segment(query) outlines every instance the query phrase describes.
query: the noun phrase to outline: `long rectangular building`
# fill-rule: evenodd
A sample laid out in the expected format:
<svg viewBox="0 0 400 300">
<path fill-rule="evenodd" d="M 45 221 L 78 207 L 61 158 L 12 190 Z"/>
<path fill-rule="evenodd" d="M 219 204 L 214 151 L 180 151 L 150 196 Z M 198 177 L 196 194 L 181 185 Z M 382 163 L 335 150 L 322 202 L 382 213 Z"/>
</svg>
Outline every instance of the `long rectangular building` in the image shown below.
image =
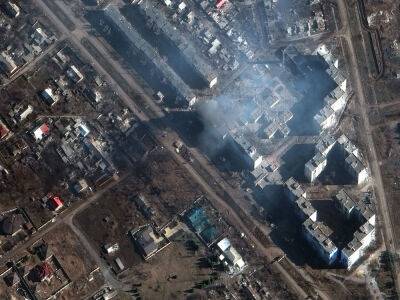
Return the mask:
<svg viewBox="0 0 400 300">
<path fill-rule="evenodd" d="M 192 42 L 181 33 L 167 18 L 157 6 L 151 5 L 145 1 L 138 4 L 141 12 L 143 14 L 151 20 L 157 27 L 159 29 L 164 32 L 167 37 L 176 45 L 183 55 L 188 63 L 192 64 L 195 70 L 198 72 L 208 85 L 211 88 L 217 84 L 217 77 L 216 73 L 213 68 L 206 60 L 202 58 L 202 54 L 193 47 Z"/>
<path fill-rule="evenodd" d="M 338 248 L 335 245 L 332 241 L 330 237 L 332 234 L 332 230 L 319 221 L 315 222 L 311 219 L 307 219 L 303 224 L 303 234 L 310 244 L 317 252 L 322 259 L 329 265 L 335 262 L 339 252 Z"/>
<path fill-rule="evenodd" d="M 105 15 L 121 30 L 132 44 L 137 48 L 143 52 L 150 60 L 154 62 L 157 67 L 164 75 L 176 90 L 191 107 L 196 101 L 196 97 L 190 88 L 175 72 L 168 64 L 164 62 L 156 51 L 146 40 L 142 38 L 138 31 L 131 25 L 121 13 L 117 7 L 113 5 L 108 5 L 104 10 Z"/>
</svg>

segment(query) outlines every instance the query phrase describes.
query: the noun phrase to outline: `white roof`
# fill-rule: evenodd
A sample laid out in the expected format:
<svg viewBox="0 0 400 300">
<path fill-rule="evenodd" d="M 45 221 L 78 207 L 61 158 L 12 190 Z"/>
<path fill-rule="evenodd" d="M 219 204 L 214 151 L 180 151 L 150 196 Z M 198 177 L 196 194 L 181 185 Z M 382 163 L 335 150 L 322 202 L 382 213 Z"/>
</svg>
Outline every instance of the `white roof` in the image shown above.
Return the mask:
<svg viewBox="0 0 400 300">
<path fill-rule="evenodd" d="M 68 76 L 74 79 L 74 77 L 76 77 L 75 79 L 77 82 L 81 81 L 84 77 L 80 71 L 79 71 L 75 65 L 72 65 L 67 71 Z"/>
<path fill-rule="evenodd" d="M 226 238 L 223 239 L 219 242 L 217 244 L 218 248 L 223 252 L 225 252 L 231 245 L 230 241 Z"/>
<path fill-rule="evenodd" d="M 183 2 L 181 2 L 178 7 L 180 11 L 181 9 L 181 11 L 184 10 L 186 8 L 186 4 Z"/>
<path fill-rule="evenodd" d="M 42 95 L 51 99 L 55 99 L 54 98 L 53 92 L 51 88 L 46 88 L 42 93 Z"/>
<path fill-rule="evenodd" d="M 34 130 L 33 134 L 36 140 L 38 140 L 38 141 L 43 139 L 44 132 L 42 130 L 40 125 L 39 127 Z"/>
<path fill-rule="evenodd" d="M 88 128 L 86 124 L 81 123 L 78 127 L 82 136 L 85 137 L 90 133 L 90 129 Z"/>
</svg>

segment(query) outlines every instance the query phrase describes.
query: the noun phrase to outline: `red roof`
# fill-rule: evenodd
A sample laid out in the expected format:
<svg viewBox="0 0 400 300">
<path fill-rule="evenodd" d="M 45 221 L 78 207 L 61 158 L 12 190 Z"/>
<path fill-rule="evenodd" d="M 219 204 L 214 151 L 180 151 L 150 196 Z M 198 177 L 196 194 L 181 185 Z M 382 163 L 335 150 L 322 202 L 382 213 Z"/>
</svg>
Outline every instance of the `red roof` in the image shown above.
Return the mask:
<svg viewBox="0 0 400 300">
<path fill-rule="evenodd" d="M 2 123 L 0 123 L 0 139 L 2 139 L 7 136 L 8 132 L 9 134 L 9 129 Z"/>
<path fill-rule="evenodd" d="M 54 208 L 52 209 L 57 209 L 63 206 L 63 202 L 61 198 L 59 197 L 55 196 L 50 199 L 52 207 Z"/>
<path fill-rule="evenodd" d="M 49 276 L 53 273 L 53 271 L 50 265 L 46 262 L 45 262 L 41 265 L 37 266 L 37 270 L 38 274 L 37 274 L 41 281 L 42 280 Z"/>
<path fill-rule="evenodd" d="M 216 6 L 217 8 L 221 8 L 226 2 L 228 0 L 216 0 Z"/>
<path fill-rule="evenodd" d="M 45 123 L 40 126 L 40 131 L 41 129 L 42 133 L 47 135 L 49 132 L 49 126 Z"/>
</svg>

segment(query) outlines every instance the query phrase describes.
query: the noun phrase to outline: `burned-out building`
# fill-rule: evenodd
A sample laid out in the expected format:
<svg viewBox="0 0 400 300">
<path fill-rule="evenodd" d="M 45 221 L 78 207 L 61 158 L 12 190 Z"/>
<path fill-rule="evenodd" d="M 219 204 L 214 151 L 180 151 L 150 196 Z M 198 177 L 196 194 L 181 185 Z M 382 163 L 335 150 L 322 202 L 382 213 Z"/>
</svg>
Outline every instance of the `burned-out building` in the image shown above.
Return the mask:
<svg viewBox="0 0 400 300">
<path fill-rule="evenodd" d="M 229 135 L 229 139 L 228 143 L 230 144 L 233 151 L 237 153 L 239 160 L 244 161 L 245 165 L 251 170 L 253 170 L 260 166 L 263 158 L 258 152 L 256 148 L 242 135 L 238 133 L 234 133 Z"/>
<path fill-rule="evenodd" d="M 135 245 L 142 256 L 145 260 L 149 259 L 153 256 L 159 251 L 160 251 L 165 247 L 169 245 L 169 241 L 162 235 L 156 232 L 151 225 L 147 225 L 132 231 L 130 233 L 134 241 Z"/>
<path fill-rule="evenodd" d="M 174 44 L 178 48 L 184 59 L 192 65 L 194 70 L 199 73 L 201 77 L 207 84 L 210 89 L 217 84 L 218 78 L 215 70 L 197 49 L 193 46 L 191 41 L 187 38 L 185 34 L 180 33 L 165 14 L 161 13 L 157 5 L 153 6 L 144 1 L 137 4 L 141 13 L 155 26 L 157 30 L 161 30 Z M 178 11 L 182 11 L 186 9 L 186 4 L 182 1 L 178 6 Z"/>
<path fill-rule="evenodd" d="M 227 144 L 232 152 L 240 153 L 239 157 L 250 170 L 259 170 L 255 172 L 262 172 L 258 176 L 266 177 L 267 173 L 262 165 L 263 158 L 268 151 L 274 147 L 276 141 L 289 137 L 290 129 L 287 123 L 293 118 L 292 108 L 298 101 L 299 97 L 294 91 L 288 88 L 280 78 L 273 76 L 264 76 L 265 83 L 258 94 L 254 97 L 238 103 L 232 103 L 232 112 L 227 113 L 226 117 L 222 115 L 219 121 L 225 125 L 215 125 L 215 126 L 228 143 Z M 259 73 L 261 79 L 263 73 Z"/>
<path fill-rule="evenodd" d="M 176 91 L 179 97 L 189 106 L 194 105 L 196 102 L 197 98 L 191 89 L 176 73 L 159 55 L 155 49 L 143 38 L 134 26 L 130 25 L 128 20 L 122 15 L 118 8 L 112 5 L 108 5 L 104 10 L 105 15 L 123 32 L 130 43 L 138 49 L 151 60 L 156 63 L 158 68 Z"/>
</svg>

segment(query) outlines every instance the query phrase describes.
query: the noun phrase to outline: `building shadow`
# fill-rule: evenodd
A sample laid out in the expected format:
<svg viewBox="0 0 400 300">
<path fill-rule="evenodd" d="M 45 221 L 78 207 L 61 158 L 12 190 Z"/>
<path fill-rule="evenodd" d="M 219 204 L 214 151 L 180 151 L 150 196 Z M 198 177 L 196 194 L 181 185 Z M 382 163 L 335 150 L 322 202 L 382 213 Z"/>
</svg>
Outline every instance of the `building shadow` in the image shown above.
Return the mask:
<svg viewBox="0 0 400 300">
<path fill-rule="evenodd" d="M 362 224 L 358 222 L 353 219 L 347 219 L 336 207 L 332 199 L 326 199 L 322 200 L 312 200 L 311 203 L 314 208 L 318 211 L 318 220 L 322 222 L 330 228 L 333 232 L 331 238 L 334 244 L 340 249 L 346 246 L 353 238 L 354 234 L 357 230 Z"/>
<path fill-rule="evenodd" d="M 151 59 L 137 47 L 131 43 L 124 33 L 108 18 L 102 10 L 87 10 L 85 13 L 85 18 L 92 26 L 94 30 L 92 34 L 99 36 L 105 39 L 113 49 L 117 55 L 115 55 L 115 59 L 120 59 L 122 64 L 127 71 L 132 73 L 135 77 L 137 76 L 149 87 L 154 91 L 161 91 L 164 96 L 164 106 L 171 108 L 181 108 L 187 106 L 186 102 L 181 100 L 181 96 L 168 79 L 166 78 L 157 65 L 157 61 Z M 191 78 L 195 77 L 195 72 L 189 76 L 185 76 Z"/>
<path fill-rule="evenodd" d="M 339 146 L 335 146 L 330 152 L 327 157 L 328 161 L 327 166 L 317 179 L 317 182 L 323 185 L 357 185 L 357 181 L 355 177 L 354 177 L 346 170 L 344 162 L 344 158 Z"/>
<path fill-rule="evenodd" d="M 315 152 L 315 144 L 296 144 L 289 149 L 282 157 L 282 161 L 283 163 L 280 169 L 281 174 L 284 181 L 285 181 L 291 177 L 295 178 L 300 183 L 308 182 L 304 174 L 304 165 L 314 156 Z"/>
</svg>

